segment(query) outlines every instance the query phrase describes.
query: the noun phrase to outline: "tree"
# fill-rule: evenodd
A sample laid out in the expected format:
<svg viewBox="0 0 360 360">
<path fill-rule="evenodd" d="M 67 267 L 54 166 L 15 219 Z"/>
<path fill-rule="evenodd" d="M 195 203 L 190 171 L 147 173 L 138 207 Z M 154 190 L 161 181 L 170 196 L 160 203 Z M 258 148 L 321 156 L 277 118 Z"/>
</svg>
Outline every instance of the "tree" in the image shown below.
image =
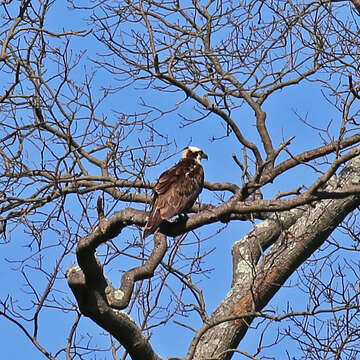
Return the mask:
<svg viewBox="0 0 360 360">
<path fill-rule="evenodd" d="M 113 358 L 160 359 L 151 337 L 159 331 L 181 327 L 186 338 L 193 331 L 184 359 L 229 359 L 233 357 L 258 359 L 271 358 L 278 347 L 282 358 L 355 359 L 359 353 L 359 262 L 348 255 L 359 252 L 358 208 L 360 203 L 359 60 L 359 14 L 356 1 L 291 2 L 173 1 L 68 1 L 61 1 L 2 1 L 3 19 L 1 30 L 1 187 L 0 228 L 7 267 L 3 271 L 21 276 L 22 288 L 1 290 L 1 318 L 17 327 L 46 358 L 96 358 L 97 351 L 108 351 Z M 205 166 L 206 182 L 200 203 L 195 204 L 188 219 L 164 223 L 152 239 L 144 240 L 141 235 L 151 197 L 152 182 L 169 163 L 169 159 L 192 140 L 210 155 L 209 164 Z M 227 256 L 220 243 L 230 238 L 232 245 L 232 269 L 210 259 L 215 244 L 218 258 Z M 109 334 L 109 348 L 93 339 L 98 329 L 80 325 L 85 316 Z M 60 322 L 55 344 L 46 337 L 46 323 Z M 225 292 L 211 314 L 210 286 Z M 230 289 L 224 284 L 214 284 L 213 275 L 217 271 L 227 272 L 219 277 L 232 278 Z M 288 304 L 275 304 L 280 288 L 289 299 Z M 239 234 L 238 223 L 251 225 L 247 234 Z M 243 340 L 252 335 L 253 343 L 247 350 Z M 297 347 L 281 349 L 285 340 Z M 300 295 L 304 300 L 299 306 L 295 301 Z"/>
</svg>

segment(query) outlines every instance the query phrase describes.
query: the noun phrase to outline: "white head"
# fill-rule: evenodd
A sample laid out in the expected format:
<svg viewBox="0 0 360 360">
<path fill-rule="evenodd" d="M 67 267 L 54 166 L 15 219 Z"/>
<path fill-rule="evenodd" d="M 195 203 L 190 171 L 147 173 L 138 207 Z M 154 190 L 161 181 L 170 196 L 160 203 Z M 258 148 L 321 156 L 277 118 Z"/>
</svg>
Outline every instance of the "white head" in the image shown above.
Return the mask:
<svg viewBox="0 0 360 360">
<path fill-rule="evenodd" d="M 208 159 L 208 157 L 200 148 L 193 146 L 189 146 L 185 148 L 184 148 L 182 152 L 182 159 L 193 159 L 198 163 L 200 164 L 203 158 Z"/>
</svg>

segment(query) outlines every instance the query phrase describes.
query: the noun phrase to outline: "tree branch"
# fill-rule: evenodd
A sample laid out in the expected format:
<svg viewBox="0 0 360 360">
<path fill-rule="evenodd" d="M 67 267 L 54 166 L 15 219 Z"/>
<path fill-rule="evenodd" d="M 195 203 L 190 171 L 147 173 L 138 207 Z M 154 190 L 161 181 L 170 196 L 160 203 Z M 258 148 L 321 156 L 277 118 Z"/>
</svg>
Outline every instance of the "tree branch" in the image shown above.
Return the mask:
<svg viewBox="0 0 360 360">
<path fill-rule="evenodd" d="M 341 199 L 330 199 L 318 201 L 314 206 L 306 206 L 280 214 L 277 220 L 268 220 L 258 225 L 240 241 L 236 242 L 233 247 L 233 268 L 234 276 L 230 292 L 210 317 L 210 321 L 214 322 L 228 316 L 250 314 L 255 311 L 261 311 L 289 277 L 327 238 L 343 219 L 348 214 L 360 204 L 360 197 L 358 192 Z M 231 359 L 232 353 L 224 353 L 227 349 L 236 348 L 247 331 L 255 315 L 250 315 L 243 320 L 228 322 L 224 325 L 208 330 L 200 340 L 194 337 L 194 341 L 198 342 L 193 359 L 200 359 L 204 357 L 215 357 L 219 354 L 223 354 L 219 359 Z M 360 157 L 358 156 L 350 161 L 346 167 L 340 172 L 336 186 L 343 188 L 352 184 L 355 180 L 360 178 Z M 335 185 L 330 179 L 325 190 L 331 192 Z M 274 244 L 268 253 L 264 254 L 265 249 L 272 243 Z M 215 338 L 221 338 L 222 342 L 215 342 Z"/>
<path fill-rule="evenodd" d="M 144 265 L 131 270 L 124 274 L 121 288 L 116 290 L 103 274 L 103 270 L 95 255 L 96 248 L 102 243 L 118 235 L 125 225 L 118 227 L 114 226 L 114 222 L 109 221 L 104 217 L 102 201 L 99 197 L 97 204 L 99 220 L 99 224 L 93 232 L 79 241 L 76 252 L 79 266 L 71 266 L 67 272 L 67 281 L 78 303 L 81 313 L 85 316 L 89 317 L 100 326 L 111 334 L 126 348 L 133 360 L 143 360 L 144 358 L 152 360 L 159 360 L 160 358 L 154 351 L 140 329 L 128 315 L 120 310 L 128 305 L 135 281 L 152 276 L 154 270 L 161 260 L 166 250 L 166 238 L 158 233 L 155 237 L 155 246 L 152 254 Z"/>
</svg>

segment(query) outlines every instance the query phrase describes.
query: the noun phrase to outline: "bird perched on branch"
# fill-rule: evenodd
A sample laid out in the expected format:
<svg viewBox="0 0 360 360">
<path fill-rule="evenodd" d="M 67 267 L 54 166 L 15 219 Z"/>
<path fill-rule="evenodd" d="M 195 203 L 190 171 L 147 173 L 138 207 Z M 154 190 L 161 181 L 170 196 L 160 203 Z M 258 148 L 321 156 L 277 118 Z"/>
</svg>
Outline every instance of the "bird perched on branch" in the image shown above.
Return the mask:
<svg viewBox="0 0 360 360">
<path fill-rule="evenodd" d="M 176 215 L 180 215 L 191 208 L 203 188 L 204 180 L 204 172 L 200 160 L 209 158 L 200 148 L 193 146 L 189 146 L 182 150 L 182 159 L 174 166 L 161 174 L 153 189 L 153 198 L 151 206 L 150 214 L 144 229 L 144 238 L 157 230 L 162 222 L 171 218 Z"/>
</svg>

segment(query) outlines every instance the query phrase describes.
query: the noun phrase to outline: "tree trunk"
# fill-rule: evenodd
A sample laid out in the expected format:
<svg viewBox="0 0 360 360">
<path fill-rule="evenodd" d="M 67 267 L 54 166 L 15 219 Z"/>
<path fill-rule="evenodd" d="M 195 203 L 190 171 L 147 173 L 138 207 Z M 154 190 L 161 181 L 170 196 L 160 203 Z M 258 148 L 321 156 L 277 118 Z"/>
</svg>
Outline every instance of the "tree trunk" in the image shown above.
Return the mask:
<svg viewBox="0 0 360 360">
<path fill-rule="evenodd" d="M 232 249 L 233 261 L 233 279 L 230 291 L 222 302 L 210 317 L 209 323 L 204 325 L 194 338 L 190 347 L 187 359 L 230 359 L 233 353 L 228 350 L 236 348 L 246 333 L 252 321 L 267 304 L 295 270 L 320 247 L 332 232 L 343 220 L 346 216 L 360 204 L 360 195 L 350 195 L 343 198 L 324 199 L 307 206 L 277 214 L 255 226 L 253 230 L 239 241 L 235 242 Z M 336 176 L 332 177 L 324 190 L 340 190 L 346 186 L 359 185 L 360 179 L 360 157 L 356 157 Z M 265 255 L 264 251 L 271 246 L 269 250 Z"/>
</svg>

